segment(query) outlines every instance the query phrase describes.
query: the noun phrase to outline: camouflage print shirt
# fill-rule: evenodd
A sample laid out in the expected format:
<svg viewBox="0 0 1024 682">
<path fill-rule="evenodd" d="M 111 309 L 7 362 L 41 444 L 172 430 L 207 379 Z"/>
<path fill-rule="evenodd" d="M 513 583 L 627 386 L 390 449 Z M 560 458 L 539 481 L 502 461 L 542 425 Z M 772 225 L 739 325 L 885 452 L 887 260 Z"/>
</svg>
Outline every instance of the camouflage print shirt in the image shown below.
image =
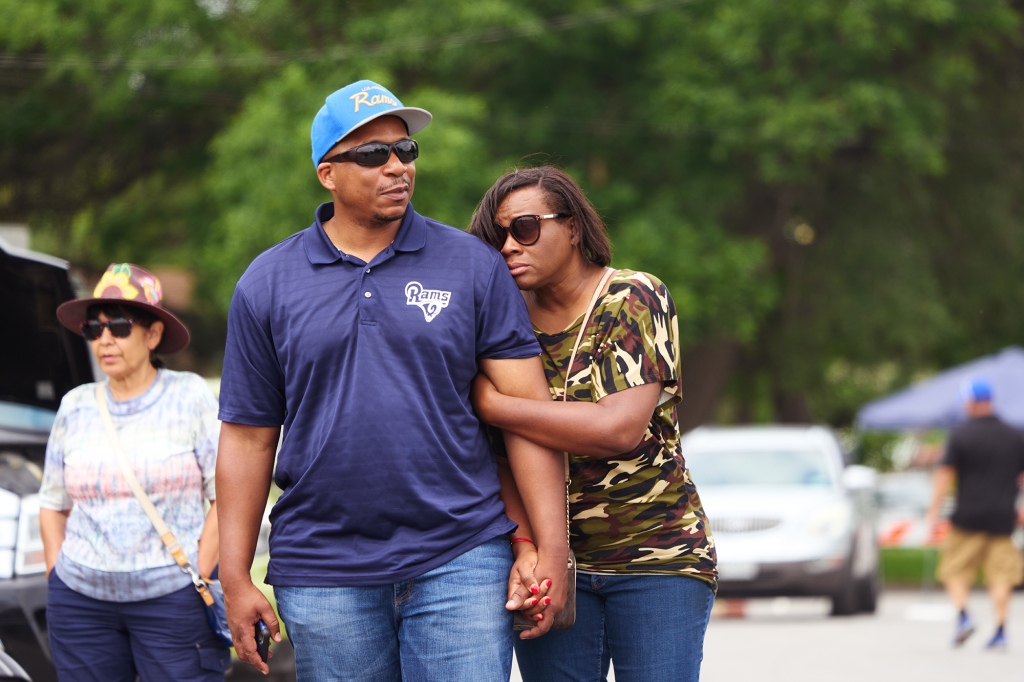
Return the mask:
<svg viewBox="0 0 1024 682">
<path fill-rule="evenodd" d="M 570 454 L 571 547 L 576 554 L 580 570 L 601 573 L 687 574 L 717 586 L 716 553 L 706 516 L 682 456 L 676 408 L 680 400 L 678 324 L 675 306 L 664 283 L 647 273 L 620 270 L 612 277 L 607 294 L 599 299 L 580 344 L 569 379 L 568 400 L 597 402 L 606 395 L 650 382 L 662 382 L 664 391 L 641 441 L 633 450 L 610 458 Z M 569 328 L 551 335 L 535 330 L 542 347 L 545 372 L 553 398 L 562 400 L 567 366 L 582 321 L 577 319 Z"/>
</svg>

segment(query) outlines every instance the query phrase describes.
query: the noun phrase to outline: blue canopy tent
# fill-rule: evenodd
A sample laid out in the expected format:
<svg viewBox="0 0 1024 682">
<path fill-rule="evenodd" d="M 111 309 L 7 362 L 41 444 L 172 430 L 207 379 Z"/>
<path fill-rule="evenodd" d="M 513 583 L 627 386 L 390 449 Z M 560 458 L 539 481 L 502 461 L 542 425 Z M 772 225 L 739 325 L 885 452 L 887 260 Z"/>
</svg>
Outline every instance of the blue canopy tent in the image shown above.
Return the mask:
<svg viewBox="0 0 1024 682">
<path fill-rule="evenodd" d="M 994 410 L 1004 421 L 1024 430 L 1024 348 L 1013 346 L 994 354 L 954 367 L 901 391 L 866 404 L 857 412 L 856 425 L 861 429 L 891 430 L 951 427 L 964 421 L 962 387 L 970 378 L 983 377 L 992 385 Z"/>
</svg>

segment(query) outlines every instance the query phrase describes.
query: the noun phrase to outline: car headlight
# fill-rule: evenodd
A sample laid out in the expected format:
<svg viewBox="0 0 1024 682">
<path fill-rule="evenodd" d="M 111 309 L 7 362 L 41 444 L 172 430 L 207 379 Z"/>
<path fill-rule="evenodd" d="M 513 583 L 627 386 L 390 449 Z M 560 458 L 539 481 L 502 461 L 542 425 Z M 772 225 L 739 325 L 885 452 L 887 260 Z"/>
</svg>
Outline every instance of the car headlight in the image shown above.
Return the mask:
<svg viewBox="0 0 1024 682">
<path fill-rule="evenodd" d="M 807 534 L 811 537 L 823 539 L 838 539 L 848 532 L 852 522 L 852 509 L 850 505 L 842 502 L 836 502 L 817 510 L 807 519 L 806 530 Z"/>
</svg>

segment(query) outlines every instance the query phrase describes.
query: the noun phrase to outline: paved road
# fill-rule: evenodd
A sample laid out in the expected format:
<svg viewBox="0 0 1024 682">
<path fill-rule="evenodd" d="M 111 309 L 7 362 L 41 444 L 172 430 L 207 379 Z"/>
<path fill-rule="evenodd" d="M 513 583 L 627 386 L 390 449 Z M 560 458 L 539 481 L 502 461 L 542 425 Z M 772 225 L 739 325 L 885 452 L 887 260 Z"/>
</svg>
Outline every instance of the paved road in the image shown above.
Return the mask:
<svg viewBox="0 0 1024 682">
<path fill-rule="evenodd" d="M 745 618 L 713 617 L 706 640 L 701 682 L 735 682 L 743 680 L 762 682 L 936 682 L 974 680 L 981 682 L 1019 682 L 1024 679 L 1024 594 L 1018 592 L 1014 595 L 1009 626 L 1010 648 L 1002 653 L 984 651 L 984 645 L 991 633 L 991 610 L 983 592 L 972 593 L 970 609 L 980 629 L 962 648 L 954 650 L 949 645 L 956 614 L 940 591 L 886 591 L 875 615 L 829 619 L 827 601 L 811 599 L 749 601 Z"/>
</svg>

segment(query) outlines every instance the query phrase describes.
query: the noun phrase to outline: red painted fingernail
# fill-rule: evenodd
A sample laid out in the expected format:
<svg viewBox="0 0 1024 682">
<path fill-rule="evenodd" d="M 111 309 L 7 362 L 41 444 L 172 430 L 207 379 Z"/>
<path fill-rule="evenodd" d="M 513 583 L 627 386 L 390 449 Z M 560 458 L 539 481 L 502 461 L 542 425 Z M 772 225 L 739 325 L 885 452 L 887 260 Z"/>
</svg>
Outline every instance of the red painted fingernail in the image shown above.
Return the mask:
<svg viewBox="0 0 1024 682">
<path fill-rule="evenodd" d="M 553 582 L 549 579 L 548 579 L 544 581 L 545 583 L 544 587 L 546 588 L 544 589 L 548 589 L 551 587 L 552 583 Z"/>
<path fill-rule="evenodd" d="M 535 585 L 530 587 L 530 589 L 531 593 L 535 595 L 539 594 L 539 588 Z"/>
<path fill-rule="evenodd" d="M 528 598 L 524 603 L 525 607 L 530 607 L 534 606 L 537 602 L 537 599 L 533 598 Z"/>
<path fill-rule="evenodd" d="M 539 613 L 541 614 L 537 614 L 536 619 L 538 622 L 543 620 L 543 613 Z"/>
<path fill-rule="evenodd" d="M 546 597 L 542 599 L 542 603 L 545 605 L 546 605 L 550 604 L 551 600 L 551 598 L 550 597 Z"/>
</svg>

